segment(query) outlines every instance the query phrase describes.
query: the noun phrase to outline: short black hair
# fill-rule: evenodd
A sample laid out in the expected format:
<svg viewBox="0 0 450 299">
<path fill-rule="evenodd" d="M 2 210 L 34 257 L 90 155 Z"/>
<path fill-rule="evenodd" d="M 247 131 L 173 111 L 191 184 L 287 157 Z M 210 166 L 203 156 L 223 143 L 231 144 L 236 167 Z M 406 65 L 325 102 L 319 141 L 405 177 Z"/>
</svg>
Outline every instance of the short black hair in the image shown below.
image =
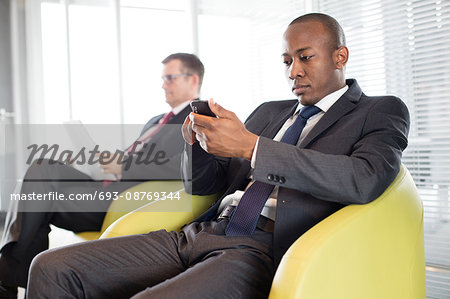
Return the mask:
<svg viewBox="0 0 450 299">
<path fill-rule="evenodd" d="M 296 18 L 289 25 L 289 26 L 293 24 L 311 21 L 316 21 L 321 23 L 325 27 L 329 34 L 331 39 L 330 43 L 334 50 L 342 46 L 346 46 L 346 41 L 344 32 L 337 20 L 330 16 L 325 14 L 319 13 L 309 13 L 311 14 L 306 14 Z"/>
<path fill-rule="evenodd" d="M 198 75 L 199 79 L 199 91 L 200 89 L 203 81 L 204 73 L 204 65 L 196 55 L 187 53 L 175 53 L 166 57 L 162 62 L 162 64 L 166 64 L 171 61 L 177 59 L 181 61 L 184 68 L 190 73 L 192 73 Z"/>
</svg>

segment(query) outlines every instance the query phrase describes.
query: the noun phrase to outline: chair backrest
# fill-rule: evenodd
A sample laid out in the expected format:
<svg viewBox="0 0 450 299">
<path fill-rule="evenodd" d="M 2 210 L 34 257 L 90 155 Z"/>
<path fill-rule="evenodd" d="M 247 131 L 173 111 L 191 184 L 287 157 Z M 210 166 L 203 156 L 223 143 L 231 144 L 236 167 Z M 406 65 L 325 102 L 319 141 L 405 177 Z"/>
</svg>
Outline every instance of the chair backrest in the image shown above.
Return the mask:
<svg viewBox="0 0 450 299">
<path fill-rule="evenodd" d="M 407 169 L 402 165 L 398 176 L 379 198 L 368 204 L 347 206 L 317 224 L 298 239 L 289 249 L 284 256 L 274 278 L 269 298 L 312 298 L 316 299 L 325 298 L 359 298 L 396 298 L 425 298 L 425 275 L 423 221 L 423 207 L 414 182 Z"/>
</svg>

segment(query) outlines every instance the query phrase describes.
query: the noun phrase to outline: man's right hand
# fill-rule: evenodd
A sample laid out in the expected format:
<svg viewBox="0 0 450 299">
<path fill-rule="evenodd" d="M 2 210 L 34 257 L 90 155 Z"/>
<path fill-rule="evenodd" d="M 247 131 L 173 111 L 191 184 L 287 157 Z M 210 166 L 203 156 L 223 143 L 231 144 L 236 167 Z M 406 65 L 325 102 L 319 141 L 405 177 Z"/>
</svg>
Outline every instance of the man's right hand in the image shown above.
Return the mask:
<svg viewBox="0 0 450 299">
<path fill-rule="evenodd" d="M 182 127 L 182 134 L 184 139 L 188 144 L 193 145 L 197 140 L 195 132 L 193 130 L 193 124 L 191 120 L 190 119 L 189 115 L 188 115 L 185 120 Z"/>
</svg>

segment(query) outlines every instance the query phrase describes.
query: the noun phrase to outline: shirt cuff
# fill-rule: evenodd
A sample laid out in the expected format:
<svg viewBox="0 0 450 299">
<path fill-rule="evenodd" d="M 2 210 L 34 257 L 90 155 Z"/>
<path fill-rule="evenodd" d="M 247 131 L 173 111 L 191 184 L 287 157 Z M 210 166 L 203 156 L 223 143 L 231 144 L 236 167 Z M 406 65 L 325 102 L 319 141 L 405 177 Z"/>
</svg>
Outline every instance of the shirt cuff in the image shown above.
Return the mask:
<svg viewBox="0 0 450 299">
<path fill-rule="evenodd" d="M 254 149 L 252 154 L 251 163 L 251 168 L 255 168 L 256 160 L 256 155 L 259 142 L 260 137 L 258 137 L 257 141 L 256 141 Z"/>
</svg>

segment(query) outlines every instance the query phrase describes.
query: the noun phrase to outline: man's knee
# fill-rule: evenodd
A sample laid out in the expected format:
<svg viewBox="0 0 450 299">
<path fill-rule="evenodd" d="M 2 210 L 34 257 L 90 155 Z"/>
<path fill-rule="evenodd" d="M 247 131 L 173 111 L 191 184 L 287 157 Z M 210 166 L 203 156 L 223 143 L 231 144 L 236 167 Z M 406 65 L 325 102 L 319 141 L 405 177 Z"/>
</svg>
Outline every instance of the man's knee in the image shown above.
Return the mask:
<svg viewBox="0 0 450 299">
<path fill-rule="evenodd" d="M 50 164 L 50 160 L 48 159 L 37 159 L 33 161 L 27 170 L 25 177 L 26 178 L 39 178 L 41 174 Z"/>
<path fill-rule="evenodd" d="M 60 171 L 61 167 L 68 167 L 59 161 L 47 159 L 35 159 L 30 165 L 27 170 L 24 177 L 24 181 L 31 180 L 37 180 L 37 181 L 49 179 L 61 179 L 60 175 Z"/>
<path fill-rule="evenodd" d="M 47 167 L 51 167 L 54 168 L 56 164 L 57 165 L 65 165 L 61 161 L 48 159 L 44 158 L 39 158 L 41 159 L 34 159 L 29 168 L 29 170 L 35 171 L 39 171 Z"/>
<path fill-rule="evenodd" d="M 51 250 L 47 250 L 40 253 L 34 257 L 30 266 L 29 275 L 29 280 L 33 279 L 34 280 L 39 280 L 45 277 L 50 277 L 58 273 L 63 268 L 60 257 L 57 251 Z"/>
<path fill-rule="evenodd" d="M 58 284 L 65 273 L 64 256 L 60 256 L 59 250 L 48 250 L 36 255 L 31 264 L 29 272 L 27 290 L 27 297 L 32 298 L 58 298 L 53 295 L 53 291 L 58 288 Z"/>
</svg>

